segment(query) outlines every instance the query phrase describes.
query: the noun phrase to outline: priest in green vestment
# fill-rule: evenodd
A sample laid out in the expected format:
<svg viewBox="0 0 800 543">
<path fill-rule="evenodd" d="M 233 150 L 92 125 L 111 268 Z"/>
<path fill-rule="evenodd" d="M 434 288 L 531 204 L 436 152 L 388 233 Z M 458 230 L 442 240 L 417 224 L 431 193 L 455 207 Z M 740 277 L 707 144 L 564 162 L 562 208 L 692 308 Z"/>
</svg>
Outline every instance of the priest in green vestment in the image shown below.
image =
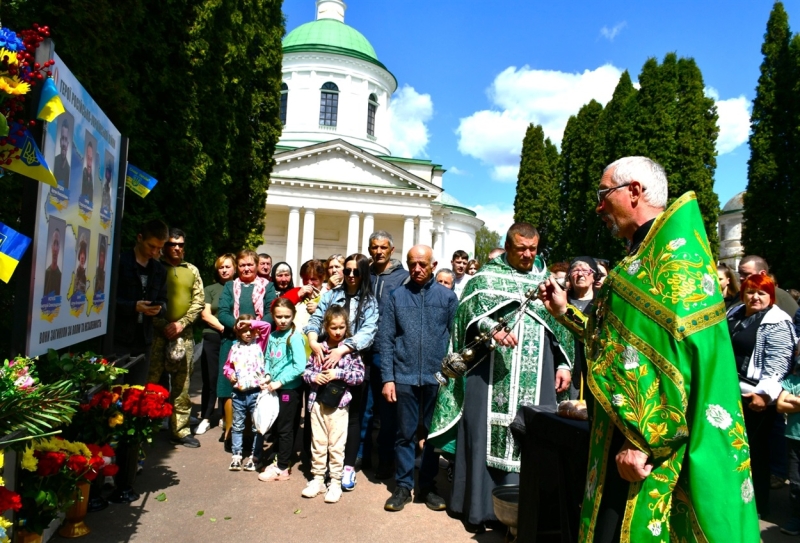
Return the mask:
<svg viewBox="0 0 800 543">
<path fill-rule="evenodd" d="M 715 265 L 694 192 L 685 193 L 667 209 L 667 177 L 662 167 L 646 157 L 626 157 L 607 166 L 599 186 L 597 211 L 613 233 L 629 241 L 629 254 L 609 274 L 589 316 L 567 304 L 565 292 L 550 278 L 539 296 L 549 311 L 583 339 L 586 347 L 587 381 L 595 406 L 590 435 L 590 453 L 579 535 L 580 542 L 758 542 L 760 537 L 738 381 Z"/>
<path fill-rule="evenodd" d="M 565 396 L 571 379 L 571 365 L 574 342 L 572 335 L 548 313 L 535 295 L 526 303 L 527 293 L 535 290 L 549 273 L 537 252 L 539 236 L 535 228 L 526 223 L 517 223 L 510 228 L 506 237 L 506 253 L 487 263 L 467 284 L 462 293 L 451 339 L 455 352 L 473 341 L 476 335 L 491 332 L 501 317 L 511 330 L 493 333 L 494 351 L 476 347 L 476 360 L 480 360 L 466 378 L 455 379 L 440 389 L 428 439 L 433 445 L 456 455 L 453 490 L 449 505 L 451 510 L 462 515 L 468 530 L 480 531 L 486 522 L 497 521 L 493 509 L 491 491 L 496 485 L 517 483 L 520 466 L 519 450 L 515 445 L 509 427 L 521 405 L 556 404 L 559 392 Z M 517 311 L 525 303 L 524 311 Z"/>
</svg>

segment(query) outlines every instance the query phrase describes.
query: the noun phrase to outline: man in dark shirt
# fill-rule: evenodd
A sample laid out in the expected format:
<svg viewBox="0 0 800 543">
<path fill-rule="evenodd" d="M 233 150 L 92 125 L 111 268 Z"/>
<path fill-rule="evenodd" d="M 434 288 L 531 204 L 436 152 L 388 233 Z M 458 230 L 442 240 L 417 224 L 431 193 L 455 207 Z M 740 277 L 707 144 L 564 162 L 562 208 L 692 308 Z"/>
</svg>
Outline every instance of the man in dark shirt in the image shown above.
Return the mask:
<svg viewBox="0 0 800 543">
<path fill-rule="evenodd" d="M 168 235 L 168 228 L 161 220 L 153 220 L 144 224 L 141 228 L 134 248 L 120 255 L 116 301 L 116 319 L 114 333 L 116 355 L 130 354 L 132 358 L 144 353 L 146 359 L 132 368 L 126 379 L 127 384 L 146 385 L 150 363 L 150 349 L 153 339 L 153 317 L 165 315 L 167 294 L 165 268 L 158 260 Z"/>
<path fill-rule="evenodd" d="M 44 296 L 53 295 L 60 296 L 61 280 L 62 276 L 61 271 L 58 266 L 58 260 L 60 248 L 60 231 L 57 229 L 53 232 L 51 244 L 51 265 L 45 270 L 45 275 Z"/>
<path fill-rule="evenodd" d="M 68 161 L 69 145 L 70 140 L 69 133 L 70 129 L 69 122 L 65 120 L 62 124 L 61 129 L 61 133 L 59 142 L 61 153 L 55 158 L 54 169 L 54 176 L 58 185 L 67 190 L 69 189 L 70 166 Z"/>
<path fill-rule="evenodd" d="M 90 204 L 93 203 L 94 186 L 93 183 L 93 156 L 94 152 L 92 143 L 88 142 L 86 146 L 86 163 L 83 172 L 81 195 L 79 196 L 86 198 Z"/>
</svg>

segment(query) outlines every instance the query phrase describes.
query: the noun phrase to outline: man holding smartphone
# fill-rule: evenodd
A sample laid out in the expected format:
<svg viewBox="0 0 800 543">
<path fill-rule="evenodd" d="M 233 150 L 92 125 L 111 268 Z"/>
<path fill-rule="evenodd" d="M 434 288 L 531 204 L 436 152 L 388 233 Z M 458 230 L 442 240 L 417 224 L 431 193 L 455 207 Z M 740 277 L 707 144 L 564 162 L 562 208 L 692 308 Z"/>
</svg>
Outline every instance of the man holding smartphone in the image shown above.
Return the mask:
<svg viewBox="0 0 800 543">
<path fill-rule="evenodd" d="M 120 256 L 116 300 L 116 318 L 114 331 L 115 351 L 117 355 L 130 354 L 132 358 L 145 354 L 144 360 L 131 368 L 126 378 L 126 384 L 139 385 L 146 384 L 150 366 L 151 347 L 153 340 L 153 317 L 165 315 L 167 294 L 166 285 L 166 271 L 158 260 L 168 235 L 168 226 L 159 220 L 151 220 L 142 225 L 136 239 L 136 244 L 132 250 L 123 252 Z"/>
</svg>

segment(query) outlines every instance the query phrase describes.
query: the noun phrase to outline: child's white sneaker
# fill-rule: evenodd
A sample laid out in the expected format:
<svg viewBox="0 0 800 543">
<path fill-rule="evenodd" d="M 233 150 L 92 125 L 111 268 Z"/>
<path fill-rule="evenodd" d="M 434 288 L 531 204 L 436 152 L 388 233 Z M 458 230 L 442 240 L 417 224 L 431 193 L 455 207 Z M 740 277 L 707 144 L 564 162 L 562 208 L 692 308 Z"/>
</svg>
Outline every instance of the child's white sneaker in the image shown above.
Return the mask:
<svg viewBox="0 0 800 543">
<path fill-rule="evenodd" d="M 242 471 L 242 455 L 233 455 L 229 467 L 229 471 Z"/>
<path fill-rule="evenodd" d="M 301 493 L 303 497 L 310 498 L 314 498 L 325 490 L 324 479 L 315 477 L 315 478 L 308 482 L 306 486 Z"/>
<path fill-rule="evenodd" d="M 325 495 L 324 501 L 327 503 L 335 503 L 339 501 L 342 495 L 342 489 L 340 481 L 332 480 Z"/>
</svg>

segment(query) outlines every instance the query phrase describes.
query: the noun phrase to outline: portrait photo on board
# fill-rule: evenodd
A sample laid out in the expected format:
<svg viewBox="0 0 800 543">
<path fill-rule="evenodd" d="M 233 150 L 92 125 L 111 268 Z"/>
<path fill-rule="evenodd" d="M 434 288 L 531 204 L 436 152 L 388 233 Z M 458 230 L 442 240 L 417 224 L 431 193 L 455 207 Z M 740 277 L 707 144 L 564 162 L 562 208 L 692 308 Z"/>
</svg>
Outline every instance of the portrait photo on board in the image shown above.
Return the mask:
<svg viewBox="0 0 800 543">
<path fill-rule="evenodd" d="M 44 273 L 45 277 L 43 292 L 43 303 L 57 301 L 46 298 L 60 297 L 61 293 L 63 260 L 63 255 L 64 241 L 66 233 L 66 221 L 57 217 L 51 216 L 48 223 L 47 248 Z"/>
<path fill-rule="evenodd" d="M 97 149 L 97 142 L 91 132 L 87 130 L 84 139 L 83 169 L 82 174 L 81 191 L 79 200 L 82 206 L 86 206 L 91 210 L 93 207 L 95 188 L 95 181 L 98 177 L 98 167 L 99 159 Z"/>
<path fill-rule="evenodd" d="M 57 130 L 56 147 L 57 153 L 54 160 L 53 174 L 59 187 L 63 188 L 65 192 L 69 190 L 70 184 L 70 165 L 71 149 L 73 138 L 74 121 L 72 116 L 69 112 L 65 112 L 58 116 L 57 125 Z"/>
</svg>

